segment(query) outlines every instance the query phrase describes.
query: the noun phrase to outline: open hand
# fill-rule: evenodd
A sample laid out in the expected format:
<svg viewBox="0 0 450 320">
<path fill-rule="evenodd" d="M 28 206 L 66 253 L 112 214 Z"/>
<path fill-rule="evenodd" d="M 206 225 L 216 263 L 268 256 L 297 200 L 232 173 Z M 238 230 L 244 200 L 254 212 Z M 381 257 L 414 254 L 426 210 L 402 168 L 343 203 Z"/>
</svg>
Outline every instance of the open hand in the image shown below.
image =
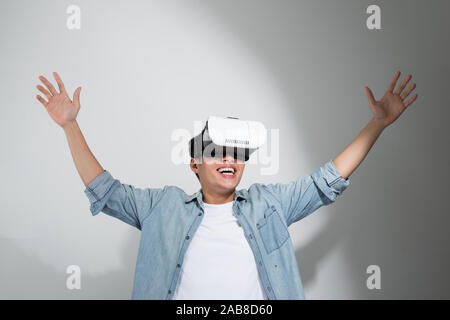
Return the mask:
<svg viewBox="0 0 450 320">
<path fill-rule="evenodd" d="M 69 97 L 65 89 L 63 82 L 57 73 L 53 71 L 53 75 L 59 87 L 59 94 L 53 86 L 45 77 L 41 76 L 39 78 L 45 85 L 47 89 L 37 84 L 37 89 L 41 91 L 46 96 L 48 101 L 39 95 L 35 96 L 45 107 L 52 119 L 63 128 L 68 124 L 75 120 L 80 108 L 80 95 L 81 87 L 78 87 L 73 94 L 73 102 Z"/>
<path fill-rule="evenodd" d="M 418 96 L 417 94 L 411 97 L 408 101 L 404 102 L 404 101 L 416 86 L 414 82 L 408 89 L 402 93 L 407 84 L 412 77 L 412 75 L 408 75 L 402 82 L 395 92 L 393 92 L 394 89 L 401 72 L 397 70 L 384 96 L 378 101 L 376 101 L 371 90 L 366 85 L 365 89 L 369 100 L 369 106 L 372 111 L 375 119 L 385 127 L 386 127 L 392 123 L 402 114 L 404 110 L 416 100 Z"/>
</svg>

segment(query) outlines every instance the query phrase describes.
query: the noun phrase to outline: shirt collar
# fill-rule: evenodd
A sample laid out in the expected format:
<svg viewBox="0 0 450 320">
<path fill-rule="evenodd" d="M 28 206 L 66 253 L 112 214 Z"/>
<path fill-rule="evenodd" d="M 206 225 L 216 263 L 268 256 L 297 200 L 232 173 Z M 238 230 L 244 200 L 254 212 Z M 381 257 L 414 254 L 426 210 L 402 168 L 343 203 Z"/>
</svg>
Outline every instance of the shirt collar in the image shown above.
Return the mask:
<svg viewBox="0 0 450 320">
<path fill-rule="evenodd" d="M 203 201 L 202 192 L 201 194 L 201 189 L 191 195 L 188 195 L 185 200 L 185 203 L 187 203 L 195 199 L 196 199 L 199 201 Z M 247 200 L 248 196 L 248 190 L 242 189 L 236 191 L 234 200 L 241 199 Z"/>
</svg>

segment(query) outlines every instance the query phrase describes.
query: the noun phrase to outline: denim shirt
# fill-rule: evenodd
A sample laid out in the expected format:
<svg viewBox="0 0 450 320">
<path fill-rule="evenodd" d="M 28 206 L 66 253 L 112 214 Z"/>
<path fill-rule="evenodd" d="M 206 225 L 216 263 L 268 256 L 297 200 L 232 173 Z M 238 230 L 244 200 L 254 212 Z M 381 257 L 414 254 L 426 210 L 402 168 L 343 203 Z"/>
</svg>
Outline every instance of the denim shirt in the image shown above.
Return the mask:
<svg viewBox="0 0 450 320">
<path fill-rule="evenodd" d="M 86 187 L 85 192 L 90 202 L 90 210 L 93 216 L 102 211 L 142 231 L 135 272 L 132 299 L 172 299 L 178 282 L 185 253 L 203 217 L 204 209 L 201 189 L 192 195 L 188 195 L 179 187 L 166 185 L 162 188 L 137 188 L 114 179 L 108 171 L 104 172 L 98 176 Z M 305 299 L 304 293 L 293 246 L 288 230 L 291 224 L 307 216 L 322 206 L 330 204 L 346 189 L 350 181 L 342 177 L 331 160 L 311 173 L 289 183 L 266 184 L 254 183 L 247 189 L 236 190 L 233 205 L 233 209 L 251 248 L 266 295 L 268 299 Z"/>
</svg>

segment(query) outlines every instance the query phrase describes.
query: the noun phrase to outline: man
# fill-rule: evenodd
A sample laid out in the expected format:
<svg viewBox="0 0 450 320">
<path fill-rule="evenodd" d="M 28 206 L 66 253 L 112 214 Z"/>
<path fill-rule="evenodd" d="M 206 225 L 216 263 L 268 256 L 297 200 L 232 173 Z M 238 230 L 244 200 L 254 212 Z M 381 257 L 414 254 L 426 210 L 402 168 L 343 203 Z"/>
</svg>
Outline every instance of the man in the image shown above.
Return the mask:
<svg viewBox="0 0 450 320">
<path fill-rule="evenodd" d="M 36 86 L 48 99 L 37 96 L 55 122 L 64 129 L 76 168 L 86 188 L 85 192 L 91 204 L 90 209 L 93 215 L 103 212 L 119 219 L 139 229 L 142 233 L 134 281 L 132 299 L 305 299 L 292 243 L 288 231 L 289 225 L 307 216 L 322 206 L 331 204 L 349 185 L 349 177 L 362 161 L 382 131 L 396 120 L 408 106 L 417 99 L 417 94 L 404 102 L 416 84 L 403 91 L 411 78 L 409 74 L 393 92 L 401 72 L 397 71 L 381 101 L 376 101 L 370 89 L 365 87 L 373 117 L 351 144 L 336 157 L 315 170 L 310 174 L 286 184 L 253 184 L 247 189 L 236 190 L 242 176 L 248 155 L 247 150 L 226 150 L 222 155 L 197 153 L 191 148 L 191 168 L 200 181 L 201 190 L 189 196 L 181 189 L 175 186 L 141 189 L 121 183 L 99 164 L 86 143 L 75 119 L 80 108 L 80 97 L 81 87 L 77 88 L 71 101 L 58 74 L 53 73 L 60 92 L 43 76 L 38 77 L 47 87 Z M 200 136 L 203 151 L 204 136 L 202 132 Z"/>
</svg>

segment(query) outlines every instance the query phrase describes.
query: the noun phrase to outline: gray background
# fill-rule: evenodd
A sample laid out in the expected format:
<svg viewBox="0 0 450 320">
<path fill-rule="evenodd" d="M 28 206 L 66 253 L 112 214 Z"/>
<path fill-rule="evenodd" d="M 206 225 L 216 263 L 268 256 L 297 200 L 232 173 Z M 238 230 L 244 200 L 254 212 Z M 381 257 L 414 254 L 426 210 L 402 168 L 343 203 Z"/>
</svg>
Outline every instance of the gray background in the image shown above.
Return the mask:
<svg viewBox="0 0 450 320">
<path fill-rule="evenodd" d="M 280 169 L 276 175 L 261 175 L 260 166 L 248 164 L 239 188 L 245 188 L 256 182 L 287 182 L 309 173 L 337 155 L 352 141 L 372 117 L 363 86 L 370 86 L 377 100 L 381 98 L 396 70 L 402 71 L 401 79 L 411 72 L 420 98 L 392 125 L 384 131 L 364 161 L 350 177 L 351 185 L 337 201 L 290 227 L 307 299 L 449 298 L 449 210 L 447 205 L 449 173 L 449 133 L 446 125 L 450 115 L 448 94 L 450 1 L 218 1 L 9 1 L 1 2 L 0 19 L 1 58 L 0 173 L 1 177 L 0 254 L 0 299 L 43 299 L 130 299 L 140 234 L 138 230 L 104 214 L 92 218 L 82 183 L 72 161 L 65 135 L 35 98 L 40 73 L 53 81 L 52 71 L 58 71 L 71 95 L 78 86 L 83 86 L 78 122 L 92 151 L 103 166 L 122 182 L 141 187 L 179 186 L 190 194 L 200 186 L 187 165 L 173 164 L 170 155 L 174 144 L 170 135 L 179 127 L 193 132 L 193 122 L 206 119 L 208 115 L 232 115 L 264 122 L 267 128 L 280 130 Z M 82 290 L 66 290 L 66 268 L 74 263 L 82 269 Z M 371 3 L 381 6 L 381 30 L 368 30 L 365 25 L 366 9 Z M 81 30 L 68 30 L 66 8 L 73 3 L 81 7 Z M 381 267 L 381 290 L 368 290 L 366 268 L 374 264 Z"/>
</svg>

